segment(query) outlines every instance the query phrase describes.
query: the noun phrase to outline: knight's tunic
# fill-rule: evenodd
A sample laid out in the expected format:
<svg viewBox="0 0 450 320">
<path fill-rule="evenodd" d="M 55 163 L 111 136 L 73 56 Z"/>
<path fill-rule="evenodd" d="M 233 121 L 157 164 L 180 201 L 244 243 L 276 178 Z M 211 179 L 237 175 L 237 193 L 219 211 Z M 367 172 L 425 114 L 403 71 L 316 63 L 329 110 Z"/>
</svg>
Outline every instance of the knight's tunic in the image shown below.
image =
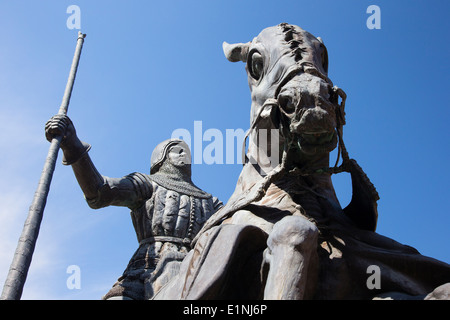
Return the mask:
<svg viewBox="0 0 450 320">
<path fill-rule="evenodd" d="M 184 184 L 162 179 L 157 175 L 149 175 L 134 173 L 125 178 L 132 181 L 135 193 L 143 200 L 140 206 L 131 209 L 132 222 L 139 242 L 139 247 L 134 254 L 123 274 L 114 285 L 112 289 L 104 296 L 104 300 L 116 296 L 126 296 L 133 299 L 151 298 L 178 270 L 179 264 L 190 249 L 191 240 L 199 231 L 205 222 L 222 204 L 218 199 L 190 184 Z"/>
</svg>

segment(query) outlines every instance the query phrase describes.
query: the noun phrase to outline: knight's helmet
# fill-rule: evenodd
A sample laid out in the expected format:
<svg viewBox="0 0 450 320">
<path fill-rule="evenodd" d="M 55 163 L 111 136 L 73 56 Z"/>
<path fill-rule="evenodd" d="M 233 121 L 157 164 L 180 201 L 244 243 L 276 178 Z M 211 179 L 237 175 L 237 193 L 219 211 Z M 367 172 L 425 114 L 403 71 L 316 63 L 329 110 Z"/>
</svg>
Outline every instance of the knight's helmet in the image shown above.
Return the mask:
<svg viewBox="0 0 450 320">
<path fill-rule="evenodd" d="M 189 147 L 186 142 L 180 139 L 167 139 L 157 145 L 153 151 L 151 157 L 151 162 L 150 173 L 153 174 L 157 172 L 161 166 L 165 159 L 170 148 L 175 145 L 180 145 L 189 150 L 190 150 Z"/>
</svg>

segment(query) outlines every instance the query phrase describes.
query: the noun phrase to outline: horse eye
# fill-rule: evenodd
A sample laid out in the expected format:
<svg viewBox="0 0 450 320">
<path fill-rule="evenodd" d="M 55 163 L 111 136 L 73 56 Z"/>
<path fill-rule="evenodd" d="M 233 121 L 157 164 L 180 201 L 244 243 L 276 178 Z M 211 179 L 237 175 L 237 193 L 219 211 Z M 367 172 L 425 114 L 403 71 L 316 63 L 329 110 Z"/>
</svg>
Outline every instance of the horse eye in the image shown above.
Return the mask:
<svg viewBox="0 0 450 320">
<path fill-rule="evenodd" d="M 263 59 L 260 53 L 256 52 L 254 52 L 251 56 L 249 63 L 249 68 L 250 74 L 255 80 L 259 80 L 261 78 L 263 71 L 264 64 L 263 63 Z"/>
</svg>

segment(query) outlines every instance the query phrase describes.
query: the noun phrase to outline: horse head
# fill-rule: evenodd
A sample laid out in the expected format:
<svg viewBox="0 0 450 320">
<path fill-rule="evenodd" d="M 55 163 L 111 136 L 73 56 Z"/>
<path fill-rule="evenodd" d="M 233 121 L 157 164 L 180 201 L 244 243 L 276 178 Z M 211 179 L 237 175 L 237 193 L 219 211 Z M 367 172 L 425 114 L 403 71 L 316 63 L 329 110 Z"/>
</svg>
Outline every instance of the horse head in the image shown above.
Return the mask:
<svg viewBox="0 0 450 320">
<path fill-rule="evenodd" d="M 334 192 L 331 180 L 331 174 L 346 171 L 351 173 L 353 192 L 352 202 L 343 211 L 362 229 L 374 230 L 376 226 L 378 192 L 356 161 L 349 158 L 342 138 L 345 121 L 345 102 L 346 96 L 343 90 L 333 85 L 328 76 L 328 53 L 323 41 L 297 26 L 282 23 L 277 26 L 266 28 L 250 42 L 230 44 L 224 42 L 223 47 L 225 55 L 230 62 L 246 62 L 246 70 L 252 99 L 250 121 L 250 140 L 246 159 L 257 161 L 246 161 L 234 193 L 230 200 L 234 204 L 234 195 L 241 195 L 261 181 L 253 200 L 263 196 L 264 191 L 274 178 L 260 180 L 264 176 L 279 176 L 288 172 L 309 176 L 328 186 L 331 199 Z M 329 167 L 329 153 L 338 146 L 338 158 L 334 167 Z M 263 130 L 271 134 L 271 139 L 265 139 L 266 144 L 262 146 L 257 132 Z M 342 166 L 337 167 L 341 153 L 343 158 Z"/>
<path fill-rule="evenodd" d="M 328 57 L 327 50 L 321 39 L 296 26 L 283 23 L 274 27 L 266 28 L 250 42 L 246 43 L 229 44 L 224 42 L 224 52 L 228 60 L 234 62 L 241 61 L 246 63 L 246 68 L 252 101 L 250 120 L 252 129 L 274 129 L 279 131 L 280 158 L 283 150 L 297 153 L 295 160 L 297 166 L 324 157 L 337 146 L 338 138 L 338 131 L 345 122 L 343 108 L 343 104 L 338 104 L 339 96 L 344 97 L 342 90 L 334 87 L 327 74 L 328 70 Z M 257 148 L 257 139 L 252 138 L 249 145 L 249 154 L 254 153 Z"/>
</svg>

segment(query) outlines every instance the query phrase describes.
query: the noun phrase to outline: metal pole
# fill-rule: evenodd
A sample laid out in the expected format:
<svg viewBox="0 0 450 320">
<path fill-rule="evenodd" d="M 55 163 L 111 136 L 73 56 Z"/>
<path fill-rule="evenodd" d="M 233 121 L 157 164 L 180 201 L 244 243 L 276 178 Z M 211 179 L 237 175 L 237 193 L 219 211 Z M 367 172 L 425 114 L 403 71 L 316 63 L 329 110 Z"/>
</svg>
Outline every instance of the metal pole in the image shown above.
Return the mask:
<svg viewBox="0 0 450 320">
<path fill-rule="evenodd" d="M 19 300 L 21 297 L 37 239 L 46 203 L 62 137 L 59 136 L 54 138 L 51 142 L 49 150 L 34 197 L 17 246 L 3 289 L 0 300 Z M 86 35 L 79 32 L 74 56 L 71 67 L 69 76 L 60 108 L 58 114 L 66 114 L 67 112 L 77 70 L 83 44 Z"/>
</svg>

